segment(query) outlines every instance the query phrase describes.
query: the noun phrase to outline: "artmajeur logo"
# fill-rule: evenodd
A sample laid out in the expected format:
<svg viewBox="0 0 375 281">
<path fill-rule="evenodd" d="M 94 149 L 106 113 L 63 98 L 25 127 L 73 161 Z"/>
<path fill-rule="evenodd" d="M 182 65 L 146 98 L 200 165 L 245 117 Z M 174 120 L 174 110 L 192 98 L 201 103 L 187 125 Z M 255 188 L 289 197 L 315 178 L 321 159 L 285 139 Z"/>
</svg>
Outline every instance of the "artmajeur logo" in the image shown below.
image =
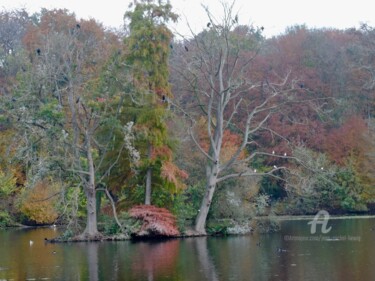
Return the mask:
<svg viewBox="0 0 375 281">
<path fill-rule="evenodd" d="M 327 226 L 330 216 L 328 212 L 324 210 L 320 210 L 315 216 L 313 220 L 309 221 L 308 224 L 311 225 L 311 229 L 310 230 L 311 234 L 315 234 L 316 233 L 316 229 L 318 224 L 322 225 L 321 227 L 321 231 L 324 235 L 325 234 L 331 231 L 332 227 L 329 227 L 327 230 Z"/>
</svg>

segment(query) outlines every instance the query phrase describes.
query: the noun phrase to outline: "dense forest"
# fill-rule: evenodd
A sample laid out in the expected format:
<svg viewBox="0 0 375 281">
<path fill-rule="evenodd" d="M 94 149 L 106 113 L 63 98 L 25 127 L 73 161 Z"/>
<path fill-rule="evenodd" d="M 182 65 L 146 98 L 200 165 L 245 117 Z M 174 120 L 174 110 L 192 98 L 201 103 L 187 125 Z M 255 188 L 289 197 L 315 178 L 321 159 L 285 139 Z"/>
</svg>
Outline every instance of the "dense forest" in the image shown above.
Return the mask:
<svg viewBox="0 0 375 281">
<path fill-rule="evenodd" d="M 274 38 L 264 38 L 262 27 L 240 25 L 232 5 L 223 5 L 224 15 L 219 22 L 207 9 L 207 24 L 204 30 L 187 38 L 176 39 L 167 24 L 179 20 L 170 4 L 157 1 L 137 1 L 130 5 L 124 16 L 124 30 L 110 30 L 94 20 L 79 20 L 68 10 L 43 10 L 31 16 L 26 10 L 0 11 L 0 226 L 61 224 L 65 226 L 64 238 L 100 239 L 105 235 L 157 234 L 174 236 L 180 233 L 241 233 L 257 228 L 262 231 L 272 230 L 272 224 L 254 223 L 253 218 L 260 216 L 314 214 L 323 208 L 331 213 L 367 213 L 375 210 L 375 145 L 373 116 L 375 108 L 375 29 L 367 25 L 347 30 L 311 29 L 305 26 L 293 26 Z"/>
</svg>

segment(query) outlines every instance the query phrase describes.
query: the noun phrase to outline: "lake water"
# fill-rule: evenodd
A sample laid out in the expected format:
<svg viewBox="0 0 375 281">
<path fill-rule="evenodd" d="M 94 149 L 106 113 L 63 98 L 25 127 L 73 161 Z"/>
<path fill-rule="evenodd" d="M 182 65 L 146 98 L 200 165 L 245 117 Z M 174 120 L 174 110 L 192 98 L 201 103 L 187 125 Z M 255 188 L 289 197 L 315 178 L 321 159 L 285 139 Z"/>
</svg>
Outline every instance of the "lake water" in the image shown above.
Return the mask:
<svg viewBox="0 0 375 281">
<path fill-rule="evenodd" d="M 133 242 L 129 241 L 119 242 L 52 244 L 44 243 L 44 238 L 51 238 L 57 236 L 57 231 L 51 228 L 0 230 L 0 280 L 135 280 L 139 281 L 146 280 L 200 281 L 205 280 L 277 280 L 352 281 L 356 280 L 365 281 L 375 280 L 375 230 L 375 218 L 360 218 L 356 219 L 330 219 L 326 228 L 332 227 L 328 234 L 321 234 L 321 225 L 317 225 L 316 234 L 311 234 L 311 226 L 304 220 L 282 221 L 281 232 L 272 234 L 243 236 L 177 239 L 157 242 Z"/>
</svg>

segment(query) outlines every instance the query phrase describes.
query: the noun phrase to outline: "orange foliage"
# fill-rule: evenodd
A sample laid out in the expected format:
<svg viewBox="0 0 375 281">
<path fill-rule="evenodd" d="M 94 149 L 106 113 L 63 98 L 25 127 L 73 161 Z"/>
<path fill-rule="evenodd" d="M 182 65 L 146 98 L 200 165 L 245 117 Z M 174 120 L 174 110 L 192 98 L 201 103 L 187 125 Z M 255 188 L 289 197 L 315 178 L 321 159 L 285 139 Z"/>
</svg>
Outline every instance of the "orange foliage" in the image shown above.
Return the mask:
<svg viewBox="0 0 375 281">
<path fill-rule="evenodd" d="M 185 187 L 184 183 L 181 181 L 188 178 L 188 175 L 186 171 L 180 169 L 174 164 L 172 160 L 172 156 L 173 152 L 172 151 L 168 146 L 164 145 L 165 146 L 155 146 L 152 148 L 151 159 L 154 161 L 158 159 L 159 158 L 164 159 L 166 160 L 162 162 L 161 173 L 161 177 L 175 185 L 177 189 L 180 189 Z"/>
<path fill-rule="evenodd" d="M 172 151 L 168 146 L 164 145 L 165 146 L 155 146 L 152 148 L 151 159 L 154 160 L 155 160 L 160 157 L 160 158 L 167 159 L 171 159 L 172 157 Z"/>
<path fill-rule="evenodd" d="M 55 203 L 55 199 L 53 198 L 45 200 L 50 197 L 52 192 L 48 182 L 46 181 L 42 181 L 35 185 L 35 187 L 26 191 L 26 196 L 21 204 L 20 210 L 28 219 L 37 223 L 38 224 L 51 224 L 57 219 L 58 215 L 54 207 Z"/>
<path fill-rule="evenodd" d="M 182 183 L 181 179 L 187 179 L 188 175 L 186 171 L 179 169 L 173 162 L 169 161 L 165 161 L 162 165 L 161 170 L 161 176 L 168 181 L 173 183 L 177 188 L 183 188 L 186 186 Z"/>
<path fill-rule="evenodd" d="M 225 162 L 231 159 L 240 146 L 242 142 L 242 137 L 239 135 L 234 133 L 229 130 L 225 130 L 223 133 L 223 139 L 221 149 L 220 157 L 220 161 Z M 198 133 L 200 144 L 204 151 L 208 153 L 210 146 L 210 141 L 207 133 L 206 126 L 206 121 L 201 119 L 199 122 Z M 245 155 L 245 151 L 242 151 L 239 156 L 239 159 L 243 159 Z"/>
<path fill-rule="evenodd" d="M 339 128 L 331 130 L 328 136 L 325 138 L 324 147 L 327 152 L 332 160 L 337 164 L 344 165 L 347 157 L 352 156 L 359 157 L 364 154 L 366 150 L 365 143 L 363 137 L 365 133 L 367 128 L 365 123 L 363 119 L 359 117 L 355 116 L 350 118 Z"/>
<path fill-rule="evenodd" d="M 176 223 L 176 219 L 174 215 L 170 213 L 167 209 L 163 208 L 159 208 L 154 206 L 148 205 L 139 205 L 130 209 L 129 213 L 131 217 L 142 220 L 143 224 L 137 234 L 135 235 L 140 237 L 145 236 L 167 236 L 171 237 L 180 235 Z"/>
</svg>

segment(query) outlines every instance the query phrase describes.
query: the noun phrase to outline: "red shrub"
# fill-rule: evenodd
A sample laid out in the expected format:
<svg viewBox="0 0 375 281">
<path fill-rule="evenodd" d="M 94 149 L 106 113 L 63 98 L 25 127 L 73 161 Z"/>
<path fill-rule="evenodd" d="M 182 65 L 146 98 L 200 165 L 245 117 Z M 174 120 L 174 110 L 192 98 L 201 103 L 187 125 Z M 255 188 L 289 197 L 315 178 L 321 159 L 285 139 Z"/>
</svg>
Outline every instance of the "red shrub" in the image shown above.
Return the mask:
<svg viewBox="0 0 375 281">
<path fill-rule="evenodd" d="M 139 219 L 143 221 L 143 225 L 136 235 L 137 236 L 168 236 L 170 237 L 177 236 L 180 234 L 177 228 L 176 223 L 176 219 L 174 215 L 170 213 L 167 209 L 163 208 L 159 208 L 154 206 L 148 205 L 139 205 L 130 209 L 129 212 L 130 216 L 133 218 Z"/>
</svg>

